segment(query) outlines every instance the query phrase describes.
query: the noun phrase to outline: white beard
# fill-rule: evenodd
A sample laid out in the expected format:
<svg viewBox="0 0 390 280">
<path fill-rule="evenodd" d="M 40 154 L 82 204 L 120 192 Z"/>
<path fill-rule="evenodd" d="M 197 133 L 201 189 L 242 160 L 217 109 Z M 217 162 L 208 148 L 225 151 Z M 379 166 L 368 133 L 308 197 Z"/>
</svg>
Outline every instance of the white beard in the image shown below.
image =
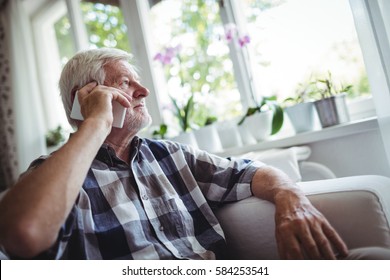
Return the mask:
<svg viewBox="0 0 390 280">
<path fill-rule="evenodd" d="M 138 132 L 144 128 L 150 125 L 152 121 L 152 119 L 145 106 L 145 108 L 141 111 L 143 112 L 137 112 L 137 115 L 135 116 L 130 115 L 126 114 L 126 116 L 127 120 L 125 122 L 126 128 L 128 131 L 137 133 Z"/>
</svg>

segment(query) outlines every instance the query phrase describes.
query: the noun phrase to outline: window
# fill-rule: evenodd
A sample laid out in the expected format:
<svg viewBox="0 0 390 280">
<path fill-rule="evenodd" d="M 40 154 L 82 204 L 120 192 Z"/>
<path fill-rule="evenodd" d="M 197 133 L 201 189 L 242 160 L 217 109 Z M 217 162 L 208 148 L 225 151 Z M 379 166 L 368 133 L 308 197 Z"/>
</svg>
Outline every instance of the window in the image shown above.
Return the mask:
<svg viewBox="0 0 390 280">
<path fill-rule="evenodd" d="M 277 95 L 280 101 L 294 94 L 298 85 L 317 77 L 321 78 L 331 71 L 333 77 L 340 82 L 354 85 L 352 96 L 370 95 L 370 90 L 348 0 L 207 0 L 203 1 L 177 0 L 147 1 L 154 4 L 146 11 L 142 9 L 122 9 L 119 4 L 130 5 L 128 1 L 105 0 L 66 1 L 76 3 L 86 31 L 85 39 L 89 48 L 104 47 L 116 47 L 138 54 L 140 49 L 152 50 L 151 57 L 138 55 L 136 59 L 143 63 L 142 73 L 149 71 L 145 65 L 160 74 L 166 84 L 165 91 L 157 85 L 152 93 L 159 96 L 151 111 L 161 111 L 165 122 L 175 130 L 170 132 L 171 136 L 181 130 L 175 115 L 171 97 L 182 108 L 192 95 L 195 107 L 192 126 L 202 126 L 208 118 L 215 116 L 220 121 L 233 118 L 243 114 L 252 99 L 260 100 L 262 96 Z M 67 17 L 65 1 L 54 1 L 62 4 L 61 9 L 55 9 L 56 18 L 50 17 L 51 23 L 55 31 L 54 39 L 58 52 L 56 63 L 42 55 L 40 65 L 57 64 L 57 72 L 76 51 L 70 30 L 72 19 Z M 142 30 L 142 23 L 134 30 L 128 30 L 125 23 L 134 28 L 131 23 L 137 20 L 147 20 L 150 24 L 150 30 Z M 137 44 L 131 44 L 128 36 L 132 36 L 137 32 L 149 32 L 152 40 L 134 40 L 141 37 L 131 37 Z M 236 39 L 245 40 L 238 43 L 238 48 L 233 48 L 228 35 L 232 30 L 238 34 Z M 233 15 L 227 10 L 229 6 L 236 7 Z M 162 63 L 162 55 L 168 55 L 169 59 Z M 47 116 L 58 114 L 58 110 L 53 110 Z M 52 95 L 52 89 L 42 90 Z M 250 89 L 242 87 L 246 84 L 251 84 Z M 154 79 L 148 79 L 149 85 L 154 83 Z M 50 79 L 57 82 L 58 76 Z M 241 55 L 245 60 L 236 59 Z M 40 44 L 46 44 L 47 40 L 43 40 Z M 63 117 L 61 121 L 65 125 L 66 121 Z M 53 13 L 46 9 L 47 14 Z"/>
<path fill-rule="evenodd" d="M 276 95 L 281 100 L 294 95 L 300 84 L 306 84 L 315 79 L 324 78 L 331 72 L 334 80 L 338 83 L 353 85 L 352 91 L 348 96 L 353 97 L 370 94 L 370 90 L 361 51 L 356 33 L 352 15 L 348 0 L 280 0 L 276 1 L 247 0 L 241 1 L 246 21 L 246 27 L 251 39 L 251 44 L 247 46 L 251 49 L 251 56 L 249 60 L 256 76 L 257 99 L 264 95 Z"/>
<path fill-rule="evenodd" d="M 170 128 L 175 124 L 176 134 L 180 129 L 174 116 L 176 111 L 172 106 L 171 98 L 175 100 L 180 108 L 186 106 L 192 95 L 194 102 L 194 113 L 192 126 L 203 126 L 209 117 L 215 117 L 219 120 L 230 118 L 241 114 L 242 110 L 239 93 L 234 79 L 232 62 L 229 57 L 229 48 L 224 35 L 224 28 L 219 13 L 219 6 L 216 0 L 200 1 L 164 0 L 150 8 L 150 18 L 153 35 L 153 46 L 156 51 L 154 55 L 154 67 L 162 67 L 167 85 L 167 92 L 161 92 L 161 97 L 164 119 L 168 123 Z"/>
</svg>

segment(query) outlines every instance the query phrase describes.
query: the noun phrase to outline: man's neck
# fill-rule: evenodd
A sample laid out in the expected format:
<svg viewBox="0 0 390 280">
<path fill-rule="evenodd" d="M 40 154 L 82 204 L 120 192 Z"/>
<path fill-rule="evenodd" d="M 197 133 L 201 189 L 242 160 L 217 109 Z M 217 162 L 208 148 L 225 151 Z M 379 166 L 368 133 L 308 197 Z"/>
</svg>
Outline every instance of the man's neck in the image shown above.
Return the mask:
<svg viewBox="0 0 390 280">
<path fill-rule="evenodd" d="M 118 157 L 122 160 L 128 164 L 130 164 L 130 155 L 131 143 L 133 139 L 135 136 L 135 134 L 131 134 L 127 131 L 121 129 L 119 132 L 116 128 L 114 132 L 113 130 L 104 142 L 113 148 L 117 156 Z"/>
</svg>

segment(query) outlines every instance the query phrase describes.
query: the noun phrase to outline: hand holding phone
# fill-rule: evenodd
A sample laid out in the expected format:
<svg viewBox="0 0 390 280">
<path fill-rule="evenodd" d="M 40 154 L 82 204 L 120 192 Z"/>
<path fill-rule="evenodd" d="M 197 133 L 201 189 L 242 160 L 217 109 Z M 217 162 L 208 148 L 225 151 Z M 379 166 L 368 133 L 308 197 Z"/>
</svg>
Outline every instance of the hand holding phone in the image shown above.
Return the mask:
<svg viewBox="0 0 390 280">
<path fill-rule="evenodd" d="M 123 127 L 126 110 L 127 109 L 118 103 L 119 102 L 114 101 L 112 102 L 113 114 L 113 127 L 121 128 Z M 81 113 L 81 109 L 78 98 L 78 92 L 76 92 L 71 112 L 70 116 L 72 119 L 79 120 L 84 120 L 84 118 Z"/>
</svg>

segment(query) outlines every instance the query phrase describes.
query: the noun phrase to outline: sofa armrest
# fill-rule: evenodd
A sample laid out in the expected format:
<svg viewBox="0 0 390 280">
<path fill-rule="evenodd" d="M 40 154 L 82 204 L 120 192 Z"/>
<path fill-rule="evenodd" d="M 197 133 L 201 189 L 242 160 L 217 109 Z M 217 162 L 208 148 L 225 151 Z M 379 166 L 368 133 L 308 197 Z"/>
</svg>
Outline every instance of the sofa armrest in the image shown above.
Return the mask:
<svg viewBox="0 0 390 280">
<path fill-rule="evenodd" d="M 299 183 L 302 188 L 315 207 L 323 213 L 339 233 L 350 249 L 372 246 L 390 248 L 389 208 L 390 204 L 390 178 L 378 176 L 357 176 L 350 177 Z M 218 210 L 216 214 L 224 231 L 232 259 L 279 259 L 275 238 L 274 205 L 269 202 L 252 197 L 235 203 L 229 204 Z"/>
</svg>

